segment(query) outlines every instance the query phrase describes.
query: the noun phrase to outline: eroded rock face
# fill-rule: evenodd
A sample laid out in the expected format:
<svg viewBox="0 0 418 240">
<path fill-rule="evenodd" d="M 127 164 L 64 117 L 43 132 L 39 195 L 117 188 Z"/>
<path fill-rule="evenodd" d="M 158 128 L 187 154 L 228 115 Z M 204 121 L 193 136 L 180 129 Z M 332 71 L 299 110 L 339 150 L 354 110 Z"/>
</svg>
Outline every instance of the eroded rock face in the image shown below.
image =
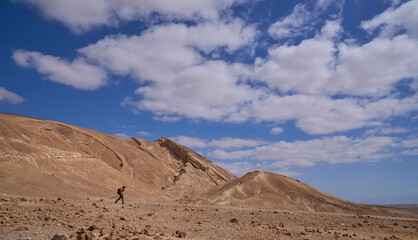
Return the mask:
<svg viewBox="0 0 418 240">
<path fill-rule="evenodd" d="M 181 169 L 175 180 L 174 184 L 178 182 L 181 175 L 192 171 L 196 172 L 196 176 L 204 176 L 205 180 L 209 180 L 208 186 L 212 184 L 217 185 L 225 183 L 236 178 L 234 175 L 214 164 L 210 160 L 203 156 L 171 140 L 164 137 L 159 138 L 155 141 L 162 147 L 168 150 L 173 157 L 173 158 L 177 160 L 179 165 Z"/>
</svg>

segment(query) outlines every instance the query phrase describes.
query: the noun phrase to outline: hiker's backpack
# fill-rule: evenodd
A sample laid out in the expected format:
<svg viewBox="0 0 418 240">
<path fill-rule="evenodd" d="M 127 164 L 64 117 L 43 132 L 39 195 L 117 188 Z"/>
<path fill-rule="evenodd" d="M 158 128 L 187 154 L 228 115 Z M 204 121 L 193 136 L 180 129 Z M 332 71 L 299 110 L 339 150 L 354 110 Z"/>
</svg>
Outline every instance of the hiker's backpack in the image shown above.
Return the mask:
<svg viewBox="0 0 418 240">
<path fill-rule="evenodd" d="M 121 194 L 121 191 L 119 187 L 117 190 L 117 194 Z"/>
</svg>

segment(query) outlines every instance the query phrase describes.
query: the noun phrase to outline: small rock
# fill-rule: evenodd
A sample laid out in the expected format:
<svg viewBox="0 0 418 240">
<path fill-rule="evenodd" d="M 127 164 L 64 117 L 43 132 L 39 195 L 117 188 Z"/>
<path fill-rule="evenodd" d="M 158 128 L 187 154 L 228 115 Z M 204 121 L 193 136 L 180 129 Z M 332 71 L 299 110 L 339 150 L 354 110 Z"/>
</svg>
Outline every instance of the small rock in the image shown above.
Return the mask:
<svg viewBox="0 0 418 240">
<path fill-rule="evenodd" d="M 89 227 L 88 230 L 90 231 L 99 230 L 100 228 L 95 225 L 93 225 Z"/>
<path fill-rule="evenodd" d="M 234 223 L 238 223 L 238 219 L 234 218 L 233 218 L 229 220 L 231 221 L 229 222 Z"/>
<path fill-rule="evenodd" d="M 184 232 L 176 231 L 177 237 L 180 238 L 186 238 L 186 233 Z"/>
<path fill-rule="evenodd" d="M 68 240 L 69 238 L 65 235 L 56 235 L 51 239 L 54 240 Z"/>
<path fill-rule="evenodd" d="M 16 228 L 15 231 L 26 231 L 30 229 L 26 226 L 20 226 Z"/>
</svg>

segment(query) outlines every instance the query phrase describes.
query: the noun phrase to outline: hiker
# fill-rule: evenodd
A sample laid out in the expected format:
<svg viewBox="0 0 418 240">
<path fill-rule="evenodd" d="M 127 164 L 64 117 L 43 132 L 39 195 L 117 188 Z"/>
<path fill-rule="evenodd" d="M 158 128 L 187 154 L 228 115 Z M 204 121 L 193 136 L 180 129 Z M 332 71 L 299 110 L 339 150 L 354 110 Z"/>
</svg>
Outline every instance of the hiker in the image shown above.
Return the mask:
<svg viewBox="0 0 418 240">
<path fill-rule="evenodd" d="M 117 193 L 118 195 L 119 193 L 119 198 L 114 202 L 117 203 L 121 198 L 122 200 L 122 204 L 124 204 L 124 194 L 123 196 L 126 187 L 124 185 L 122 188 L 118 188 Z"/>
</svg>

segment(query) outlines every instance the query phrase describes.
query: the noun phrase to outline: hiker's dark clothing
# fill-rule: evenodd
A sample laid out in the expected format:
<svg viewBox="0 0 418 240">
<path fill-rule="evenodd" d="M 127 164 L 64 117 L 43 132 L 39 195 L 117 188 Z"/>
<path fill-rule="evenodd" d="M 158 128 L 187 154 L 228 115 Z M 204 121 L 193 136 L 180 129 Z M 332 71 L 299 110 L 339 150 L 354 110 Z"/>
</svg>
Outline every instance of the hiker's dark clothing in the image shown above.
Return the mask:
<svg viewBox="0 0 418 240">
<path fill-rule="evenodd" d="M 119 193 L 119 198 L 114 202 L 117 203 L 121 198 L 122 200 L 122 204 L 124 204 L 124 194 L 123 196 L 124 192 L 124 188 L 120 188 L 118 192 L 119 192 L 118 195 Z"/>
</svg>

